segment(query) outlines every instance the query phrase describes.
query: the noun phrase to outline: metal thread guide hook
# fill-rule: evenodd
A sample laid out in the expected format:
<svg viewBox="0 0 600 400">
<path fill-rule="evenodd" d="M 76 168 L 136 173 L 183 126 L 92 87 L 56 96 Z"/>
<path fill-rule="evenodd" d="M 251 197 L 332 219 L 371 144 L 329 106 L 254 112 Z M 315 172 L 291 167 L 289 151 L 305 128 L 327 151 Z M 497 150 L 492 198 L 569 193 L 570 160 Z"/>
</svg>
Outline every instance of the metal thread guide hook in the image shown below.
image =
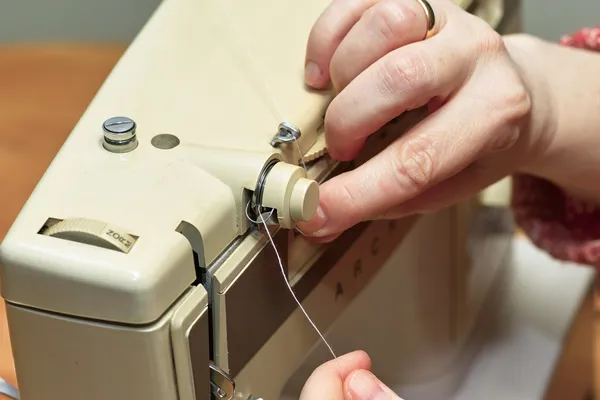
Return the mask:
<svg viewBox="0 0 600 400">
<path fill-rule="evenodd" d="M 301 136 L 301 131 L 297 127 L 290 123 L 285 121 L 280 123 L 278 128 L 278 132 L 272 140 L 270 145 L 277 148 L 280 144 L 287 143 L 297 141 Z"/>
<path fill-rule="evenodd" d="M 307 169 L 301 149 L 298 141 L 302 135 L 300 129 L 294 125 L 285 121 L 280 123 L 278 129 L 278 133 L 274 137 L 271 142 L 271 147 L 278 147 L 282 144 L 293 142 L 296 146 L 298 153 L 299 160 L 302 164 L 305 171 L 307 171 Z"/>
</svg>

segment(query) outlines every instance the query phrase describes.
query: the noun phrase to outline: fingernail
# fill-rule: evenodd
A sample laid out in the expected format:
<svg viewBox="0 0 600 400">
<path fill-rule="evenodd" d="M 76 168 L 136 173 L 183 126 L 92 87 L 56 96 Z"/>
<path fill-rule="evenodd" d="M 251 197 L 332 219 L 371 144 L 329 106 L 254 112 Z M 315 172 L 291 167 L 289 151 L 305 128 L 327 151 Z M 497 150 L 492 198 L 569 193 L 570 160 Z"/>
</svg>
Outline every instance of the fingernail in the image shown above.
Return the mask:
<svg viewBox="0 0 600 400">
<path fill-rule="evenodd" d="M 327 218 L 321 206 L 319 206 L 316 211 L 314 218 L 308 222 L 303 222 L 298 224 L 297 230 L 301 232 L 304 236 L 322 236 L 319 231 L 324 228 L 327 222 Z"/>
<path fill-rule="evenodd" d="M 358 370 L 351 375 L 349 383 L 350 398 L 353 400 L 389 400 L 393 399 L 384 390 L 380 382 L 373 374 L 365 370 Z"/>
<path fill-rule="evenodd" d="M 313 86 L 318 86 L 322 73 L 321 69 L 316 63 L 312 61 L 308 61 L 305 66 L 305 81 L 308 85 Z"/>
</svg>

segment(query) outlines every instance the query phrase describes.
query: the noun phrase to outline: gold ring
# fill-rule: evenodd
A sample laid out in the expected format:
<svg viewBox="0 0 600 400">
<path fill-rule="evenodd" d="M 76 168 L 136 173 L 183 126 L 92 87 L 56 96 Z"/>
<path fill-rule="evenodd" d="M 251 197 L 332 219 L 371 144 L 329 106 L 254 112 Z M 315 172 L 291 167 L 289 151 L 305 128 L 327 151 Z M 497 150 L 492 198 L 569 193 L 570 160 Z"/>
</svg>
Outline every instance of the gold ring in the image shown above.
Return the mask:
<svg viewBox="0 0 600 400">
<path fill-rule="evenodd" d="M 430 4 L 427 0 L 416 0 L 423 8 L 425 12 L 427 20 L 427 30 L 425 35 L 424 40 L 430 38 L 435 34 L 436 22 L 435 14 Z"/>
</svg>

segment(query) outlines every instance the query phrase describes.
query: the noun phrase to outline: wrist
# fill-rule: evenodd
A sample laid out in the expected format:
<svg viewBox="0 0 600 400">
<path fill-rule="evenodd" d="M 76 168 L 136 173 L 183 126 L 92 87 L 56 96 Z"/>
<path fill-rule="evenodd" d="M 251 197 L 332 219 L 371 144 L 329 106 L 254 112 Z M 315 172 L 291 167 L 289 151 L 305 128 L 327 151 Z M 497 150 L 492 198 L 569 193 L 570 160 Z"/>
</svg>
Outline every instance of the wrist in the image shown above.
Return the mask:
<svg viewBox="0 0 600 400">
<path fill-rule="evenodd" d="M 531 161 L 526 163 L 513 180 L 512 207 L 516 222 L 536 245 L 556 258 L 600 267 L 600 263 L 597 225 L 600 220 L 600 206 L 600 188 L 597 183 L 600 160 L 595 151 L 600 145 L 600 85 L 600 79 L 594 71 L 600 70 L 600 42 L 592 39 L 600 32 L 600 28 L 582 30 L 573 35 L 562 37 L 560 45 L 530 39 L 525 45 L 519 38 L 509 38 L 507 46 L 525 74 L 538 88 L 531 90 L 535 96 L 541 86 L 548 99 L 550 116 L 545 120 L 547 133 L 540 132 L 545 141 Z M 583 51 L 572 47 L 583 49 L 596 51 Z"/>
<path fill-rule="evenodd" d="M 600 77 L 597 73 L 600 68 L 600 55 L 594 52 L 575 49 L 551 43 L 526 35 L 507 36 L 505 41 L 509 54 L 520 71 L 532 98 L 532 112 L 527 133 L 530 146 L 526 159 L 515 172 L 523 173 L 539 177 L 552 182 L 568 193 L 581 199 L 600 203 L 600 190 L 597 184 L 597 176 L 600 169 L 600 160 L 593 149 L 600 147 L 600 96 Z"/>
<path fill-rule="evenodd" d="M 556 110 L 557 106 L 553 95 L 552 88 L 545 75 L 539 72 L 544 71 L 543 62 L 544 47 L 549 44 L 538 38 L 525 34 L 515 34 L 504 37 L 505 46 L 515 67 L 519 73 L 531 99 L 531 110 L 530 115 L 523 128 L 524 137 L 523 142 L 524 149 L 519 152 L 524 155 L 523 161 L 515 172 L 535 174 L 535 170 L 543 163 L 544 158 L 555 139 L 558 123 Z"/>
</svg>

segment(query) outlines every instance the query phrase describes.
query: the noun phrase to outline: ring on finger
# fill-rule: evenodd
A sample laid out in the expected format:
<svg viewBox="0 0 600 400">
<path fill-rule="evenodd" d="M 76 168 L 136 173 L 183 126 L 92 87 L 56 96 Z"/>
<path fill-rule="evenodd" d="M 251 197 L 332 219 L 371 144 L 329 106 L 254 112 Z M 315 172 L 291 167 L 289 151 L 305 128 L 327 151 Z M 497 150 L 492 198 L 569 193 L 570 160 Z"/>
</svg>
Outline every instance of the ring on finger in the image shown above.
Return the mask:
<svg viewBox="0 0 600 400">
<path fill-rule="evenodd" d="M 426 16 L 427 22 L 427 30 L 425 34 L 424 40 L 429 38 L 436 34 L 436 19 L 434 11 L 430 3 L 426 0 L 415 0 L 420 4 L 424 10 Z"/>
</svg>

